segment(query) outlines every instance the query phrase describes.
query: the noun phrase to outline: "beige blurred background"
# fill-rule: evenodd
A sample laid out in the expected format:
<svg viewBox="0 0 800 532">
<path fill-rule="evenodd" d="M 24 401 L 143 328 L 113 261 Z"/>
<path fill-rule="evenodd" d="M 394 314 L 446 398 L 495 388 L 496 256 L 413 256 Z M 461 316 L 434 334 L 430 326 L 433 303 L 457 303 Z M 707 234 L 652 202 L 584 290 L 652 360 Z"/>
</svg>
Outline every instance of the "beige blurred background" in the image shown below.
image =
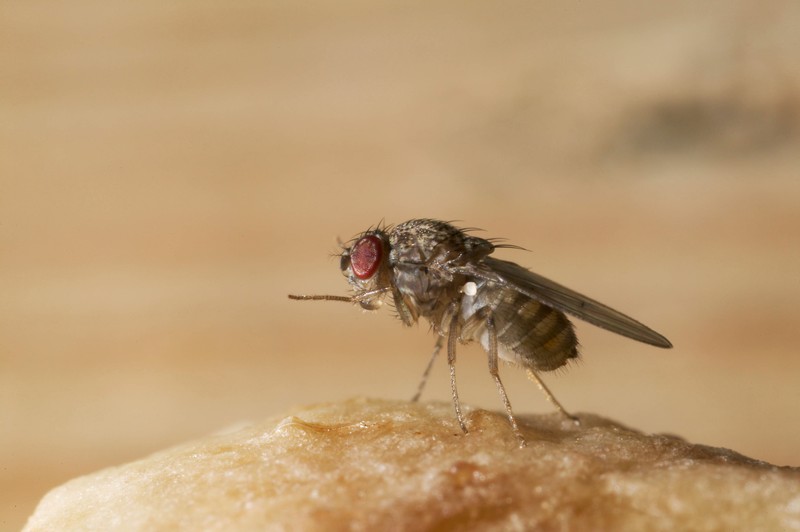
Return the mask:
<svg viewBox="0 0 800 532">
<path fill-rule="evenodd" d="M 796 2 L 671 2 L 645 7 L 639 2 L 433 2 L 377 4 L 370 2 L 102 2 L 43 3 L 7 0 L 0 7 L 0 494 L 0 529 L 17 530 L 46 490 L 72 477 L 129 460 L 247 419 L 276 415 L 293 405 L 361 396 L 410 398 L 435 340 L 424 325 L 405 331 L 387 309 L 371 315 L 341 304 L 290 302 L 286 293 L 346 293 L 335 258 L 337 236 L 345 240 L 383 219 L 391 223 L 422 216 L 458 220 L 531 250 L 499 253 L 636 317 L 671 338 L 676 349 L 664 352 L 579 323 L 583 362 L 545 379 L 568 409 L 608 416 L 644 431 L 667 432 L 782 465 L 800 465 L 800 310 L 800 5 Z M 483 353 L 473 345 L 459 351 L 461 400 L 488 409 L 501 408 Z M 518 414 L 552 411 L 523 373 L 505 367 L 501 372 Z M 450 400 L 446 368 L 440 360 L 424 398 Z"/>
</svg>

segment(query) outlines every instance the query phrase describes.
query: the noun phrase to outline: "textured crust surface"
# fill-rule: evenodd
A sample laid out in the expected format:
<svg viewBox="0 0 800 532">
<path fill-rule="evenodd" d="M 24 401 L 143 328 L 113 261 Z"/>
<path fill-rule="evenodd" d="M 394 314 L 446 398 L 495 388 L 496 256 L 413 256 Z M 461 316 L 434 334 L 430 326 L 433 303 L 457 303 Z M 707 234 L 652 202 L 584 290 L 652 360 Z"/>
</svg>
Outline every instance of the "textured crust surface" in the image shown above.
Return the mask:
<svg viewBox="0 0 800 532">
<path fill-rule="evenodd" d="M 24 530 L 342 530 L 428 530 L 432 529 L 487 530 L 613 530 L 622 529 L 677 530 L 800 530 L 800 469 L 781 468 L 747 458 L 729 450 L 690 444 L 674 436 L 646 435 L 593 415 L 581 415 L 582 425 L 576 428 L 557 415 L 519 417 L 529 446 L 520 450 L 503 414 L 467 408 L 468 436 L 460 433 L 449 404 L 354 399 L 344 402 L 303 407 L 281 416 L 164 450 L 144 459 L 77 478 L 51 491 L 40 503 Z"/>
</svg>

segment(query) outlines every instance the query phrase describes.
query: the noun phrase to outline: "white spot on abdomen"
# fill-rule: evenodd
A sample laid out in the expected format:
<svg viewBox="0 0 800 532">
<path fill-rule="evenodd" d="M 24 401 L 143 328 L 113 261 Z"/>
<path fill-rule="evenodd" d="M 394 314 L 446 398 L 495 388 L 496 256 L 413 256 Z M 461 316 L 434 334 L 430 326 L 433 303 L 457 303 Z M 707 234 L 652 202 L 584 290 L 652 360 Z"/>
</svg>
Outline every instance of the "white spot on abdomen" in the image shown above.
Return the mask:
<svg viewBox="0 0 800 532">
<path fill-rule="evenodd" d="M 477 293 L 477 284 L 471 281 L 466 283 L 465 283 L 462 289 L 462 292 L 466 295 L 471 297 L 476 295 Z"/>
</svg>

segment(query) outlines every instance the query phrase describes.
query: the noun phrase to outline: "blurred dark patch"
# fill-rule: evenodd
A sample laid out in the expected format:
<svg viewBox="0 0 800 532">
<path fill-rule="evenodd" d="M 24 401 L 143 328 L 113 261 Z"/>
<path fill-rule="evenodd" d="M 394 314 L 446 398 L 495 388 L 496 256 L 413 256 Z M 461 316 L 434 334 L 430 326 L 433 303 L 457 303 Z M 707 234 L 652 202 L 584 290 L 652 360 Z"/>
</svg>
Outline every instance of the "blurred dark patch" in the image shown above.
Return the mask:
<svg viewBox="0 0 800 532">
<path fill-rule="evenodd" d="M 796 92 L 787 89 L 785 93 L 769 98 L 759 97 L 738 91 L 723 95 L 685 94 L 674 95 L 635 105 L 623 113 L 620 125 L 612 136 L 610 154 L 621 156 L 716 154 L 724 156 L 741 155 L 747 156 L 782 148 L 800 139 L 800 103 Z"/>
</svg>

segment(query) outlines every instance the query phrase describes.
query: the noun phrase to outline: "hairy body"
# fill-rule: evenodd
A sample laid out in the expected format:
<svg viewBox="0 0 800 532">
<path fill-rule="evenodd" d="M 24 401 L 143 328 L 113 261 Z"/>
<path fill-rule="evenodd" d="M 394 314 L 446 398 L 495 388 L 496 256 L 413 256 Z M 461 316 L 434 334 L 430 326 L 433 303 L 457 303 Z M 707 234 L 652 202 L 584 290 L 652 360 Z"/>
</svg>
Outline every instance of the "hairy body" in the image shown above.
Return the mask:
<svg viewBox="0 0 800 532">
<path fill-rule="evenodd" d="M 489 256 L 499 246 L 491 240 L 479 238 L 446 222 L 430 219 L 414 219 L 394 226 L 371 229 L 354 238 L 342 251 L 340 267 L 355 293 L 351 296 L 289 296 L 294 299 L 338 300 L 359 303 L 364 309 L 377 310 L 389 296 L 403 324 L 412 325 L 422 318 L 427 319 L 438 336 L 437 343 L 414 400 L 418 399 L 435 358 L 446 340 L 453 398 L 457 417 L 463 432 L 467 432 L 458 398 L 455 375 L 456 344 L 477 341 L 487 353 L 490 373 L 495 381 L 514 431 L 521 445 L 525 444 L 498 373 L 498 358 L 522 366 L 563 414 L 570 417 L 540 380 L 536 372 L 557 369 L 578 356 L 578 342 L 568 314 L 633 339 L 659 347 L 672 347 L 667 339 L 634 319 L 513 263 Z"/>
</svg>

